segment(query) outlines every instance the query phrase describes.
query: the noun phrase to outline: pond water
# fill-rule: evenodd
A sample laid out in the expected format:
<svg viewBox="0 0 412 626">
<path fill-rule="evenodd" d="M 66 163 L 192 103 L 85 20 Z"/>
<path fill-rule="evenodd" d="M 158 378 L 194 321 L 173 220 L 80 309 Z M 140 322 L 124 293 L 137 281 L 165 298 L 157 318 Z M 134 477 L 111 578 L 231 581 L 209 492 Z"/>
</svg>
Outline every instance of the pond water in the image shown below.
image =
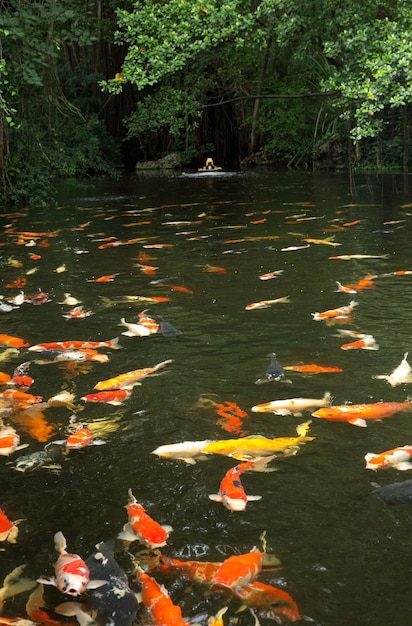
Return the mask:
<svg viewBox="0 0 412 626">
<path fill-rule="evenodd" d="M 49 301 L 37 306 L 26 302 L 1 316 L 2 333 L 23 338 L 28 345 L 66 340 L 105 341 L 120 336 L 121 350 L 102 349 L 109 362 L 37 364 L 34 352 L 22 348 L 0 364 L 1 370 L 12 375 L 17 365 L 30 360 L 31 392 L 47 399 L 65 389 L 75 395 L 77 421 L 88 424 L 107 444 L 71 451 L 58 474 L 44 469 L 19 474 L 12 465 L 17 457 L 43 449 L 45 443 L 13 413 L 4 420 L 14 426 L 27 448 L 1 461 L 1 507 L 12 520 L 21 519 L 17 544 L 3 543 L 1 581 L 16 565 L 27 564 L 27 576 L 53 575 L 53 535 L 61 529 L 71 551 L 88 557 L 96 543 L 114 538 L 127 521 L 128 488 L 156 521 L 174 527 L 163 552 L 171 557 L 218 561 L 261 545 L 260 535 L 266 530 L 267 552 L 281 559 L 282 569 L 262 571 L 258 580 L 281 588 L 295 599 L 304 622 L 322 626 L 390 626 L 410 623 L 411 529 L 412 510 L 407 505 L 391 506 L 373 495 L 375 487 L 407 479 L 410 473 L 392 469 L 375 473 L 365 469 L 364 454 L 412 444 L 410 412 L 404 411 L 362 428 L 312 417 L 251 412 L 252 406 L 274 400 L 302 397 L 319 398 L 330 391 L 334 404 L 404 401 L 411 392 L 408 383 L 393 387 L 375 376 L 392 372 L 412 345 L 412 276 L 392 273 L 412 269 L 410 240 L 412 201 L 402 176 L 358 176 L 350 183 L 347 175 L 256 171 L 212 177 L 156 174 L 61 187 L 58 205 L 2 212 L 1 259 L 3 298 L 47 292 Z M 249 502 L 244 512 L 232 512 L 208 498 L 236 460 L 214 454 L 194 464 L 162 459 L 151 453 L 157 446 L 190 440 L 219 439 L 256 434 L 272 437 L 295 437 L 298 424 L 311 419 L 310 440 L 295 455 L 273 459 L 274 473 L 243 473 L 242 480 L 246 493 L 262 495 L 262 500 Z M 234 624 L 239 603 L 194 587 L 188 590 L 177 582 L 167 584 L 187 621 L 204 624 L 220 607 L 230 604 L 224 622 Z M 93 391 L 96 383 L 135 369 L 150 367 L 172 359 L 165 373 L 145 379 L 120 406 L 79 400 Z M 124 337 L 120 319 L 135 323 L 144 308 L 155 320 L 161 315 L 182 333 L 177 336 Z M 311 363 L 342 368 L 342 372 L 311 375 L 286 370 L 290 382 L 255 383 L 265 372 L 273 351 L 283 367 Z M 64 407 L 44 409 L 50 440 L 64 438 L 73 410 Z M 355 340 L 338 334 L 339 328 L 373 335 L 380 350 L 341 350 L 341 344 Z M 314 320 L 312 314 L 344 306 L 356 300 L 351 320 L 333 324 Z M 219 415 L 214 404 L 234 403 L 245 413 L 240 425 Z M 62 302 L 68 292 L 93 314 L 79 320 L 64 317 L 73 307 Z M 371 273 L 378 278 L 354 295 L 337 291 L 337 282 L 354 285 Z M 25 595 L 7 603 L 3 614 L 13 618 L 24 610 Z M 289 296 L 289 301 L 247 311 L 247 304 Z M 126 296 L 165 297 L 166 301 L 127 301 Z M 255 624 L 253 614 L 246 612 L 240 616 L 241 624 Z M 263 281 L 258 276 L 281 269 L 279 276 Z M 331 259 L 341 255 L 368 255 L 372 258 Z M 27 281 L 24 287 L 7 287 L 22 276 Z M 257 612 L 261 624 L 274 623 Z M 131 545 L 132 552 L 142 549 L 138 542 Z M 110 275 L 114 280 L 94 282 Z"/>
</svg>

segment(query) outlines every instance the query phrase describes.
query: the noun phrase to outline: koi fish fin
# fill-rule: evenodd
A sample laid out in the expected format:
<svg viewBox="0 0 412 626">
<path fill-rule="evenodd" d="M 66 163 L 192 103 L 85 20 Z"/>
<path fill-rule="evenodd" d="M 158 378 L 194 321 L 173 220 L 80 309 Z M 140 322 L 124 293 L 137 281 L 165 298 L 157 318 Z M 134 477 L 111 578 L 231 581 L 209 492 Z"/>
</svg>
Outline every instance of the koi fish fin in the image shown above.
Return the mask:
<svg viewBox="0 0 412 626">
<path fill-rule="evenodd" d="M 262 499 L 262 496 L 256 495 L 248 495 L 247 497 L 247 501 L 257 501 Z"/>
<path fill-rule="evenodd" d="M 90 445 L 103 445 L 107 443 L 105 440 L 97 438 L 92 440 Z"/>
<path fill-rule="evenodd" d="M 76 602 L 65 602 L 55 607 L 54 611 L 60 615 L 67 616 L 75 616 L 80 625 L 81 626 L 95 626 L 96 624 L 95 620 L 81 608 L 81 604 Z"/>
<path fill-rule="evenodd" d="M 121 349 L 124 347 L 119 344 L 119 337 L 115 337 L 114 339 L 110 340 L 110 346 L 111 348 L 117 350 L 117 349 Z"/>
<path fill-rule="evenodd" d="M 393 466 L 398 470 L 403 471 L 405 471 L 411 469 L 412 469 L 412 463 L 407 461 L 403 462 L 401 462 Z"/>
<path fill-rule="evenodd" d="M 252 463 L 250 468 L 249 468 L 244 471 L 253 471 L 258 472 L 269 473 L 277 470 L 277 468 L 268 468 L 267 466 L 272 460 L 276 458 L 276 455 L 270 455 L 272 456 L 260 457 L 256 458 Z"/>
<path fill-rule="evenodd" d="M 125 336 L 131 337 L 135 337 L 136 335 L 137 334 L 130 331 L 127 331 L 120 333 Z"/>
<path fill-rule="evenodd" d="M 348 422 L 353 425 L 360 427 L 367 427 L 367 424 L 365 420 L 361 418 L 357 418 L 355 419 L 349 419 Z"/>
<path fill-rule="evenodd" d="M 305 436 L 307 432 L 308 432 L 310 428 L 310 424 L 312 423 L 312 420 L 309 420 L 309 421 L 302 423 L 297 426 L 296 431 L 299 436 Z"/>
<path fill-rule="evenodd" d="M 291 456 L 295 456 L 299 451 L 299 446 L 295 445 L 297 446 L 289 446 L 282 451 L 280 451 L 284 457 Z"/>
<path fill-rule="evenodd" d="M 41 577 L 37 579 L 37 582 L 42 584 L 45 585 L 49 585 L 56 586 L 55 578 L 53 577 Z"/>
<path fill-rule="evenodd" d="M 209 618 L 207 624 L 207 626 L 224 626 L 224 623 L 222 617 L 226 612 L 229 608 L 226 606 L 219 610 L 216 615 Z"/>
<path fill-rule="evenodd" d="M 31 580 L 24 578 L 19 578 L 22 572 L 26 566 L 22 565 L 17 567 L 10 572 L 4 579 L 3 586 L 0 590 L 0 602 L 3 603 L 6 598 L 10 597 L 31 589 L 36 586 L 36 581 Z"/>
<path fill-rule="evenodd" d="M 106 584 L 108 584 L 108 581 L 104 580 L 99 580 L 95 579 L 97 580 L 91 580 L 87 583 L 86 588 L 89 589 L 96 589 Z"/>
<path fill-rule="evenodd" d="M 294 414 L 288 409 L 278 409 L 273 411 L 275 415 L 285 416 Z M 300 413 L 295 413 L 296 416 L 300 417 L 303 415 Z"/>
<path fill-rule="evenodd" d="M 21 450 L 28 447 L 30 445 L 28 444 L 22 444 L 18 446 L 15 449 L 15 451 Z"/>
<path fill-rule="evenodd" d="M 55 550 L 60 553 L 61 553 L 65 551 L 67 546 L 66 540 L 62 532 L 60 531 L 59 531 L 54 534 Z"/>
<path fill-rule="evenodd" d="M 173 528 L 169 525 L 161 525 L 161 526 L 166 533 L 169 533 L 173 531 Z"/>
<path fill-rule="evenodd" d="M 221 503 L 222 501 L 222 496 L 219 494 L 209 494 L 209 499 L 215 502 L 217 502 Z"/>
<path fill-rule="evenodd" d="M 138 539 L 134 532 L 133 531 L 132 526 L 130 523 L 126 523 L 123 527 L 123 531 L 120 532 L 117 537 L 124 540 L 131 542 L 135 541 Z"/>
</svg>

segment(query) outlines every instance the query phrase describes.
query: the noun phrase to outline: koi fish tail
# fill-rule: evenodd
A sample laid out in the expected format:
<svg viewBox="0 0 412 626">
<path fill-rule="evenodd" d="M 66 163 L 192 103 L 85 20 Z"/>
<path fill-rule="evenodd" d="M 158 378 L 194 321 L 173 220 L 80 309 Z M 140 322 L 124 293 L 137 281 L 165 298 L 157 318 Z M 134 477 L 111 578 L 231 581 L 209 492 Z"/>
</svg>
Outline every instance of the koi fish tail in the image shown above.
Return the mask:
<svg viewBox="0 0 412 626">
<path fill-rule="evenodd" d="M 310 424 L 312 423 L 312 420 L 309 420 L 309 421 L 299 424 L 296 429 L 297 434 L 301 437 L 303 437 L 306 435 L 310 428 Z"/>
<path fill-rule="evenodd" d="M 26 566 L 22 565 L 17 567 L 10 572 L 4 579 L 3 586 L 0 590 L 0 607 L 6 599 L 10 597 L 31 589 L 37 585 L 36 581 L 33 581 L 26 578 L 20 578 L 22 572 Z"/>
<path fill-rule="evenodd" d="M 61 553 L 65 551 L 67 546 L 66 540 L 62 532 L 60 531 L 54 534 L 55 550 L 59 553 Z"/>
</svg>

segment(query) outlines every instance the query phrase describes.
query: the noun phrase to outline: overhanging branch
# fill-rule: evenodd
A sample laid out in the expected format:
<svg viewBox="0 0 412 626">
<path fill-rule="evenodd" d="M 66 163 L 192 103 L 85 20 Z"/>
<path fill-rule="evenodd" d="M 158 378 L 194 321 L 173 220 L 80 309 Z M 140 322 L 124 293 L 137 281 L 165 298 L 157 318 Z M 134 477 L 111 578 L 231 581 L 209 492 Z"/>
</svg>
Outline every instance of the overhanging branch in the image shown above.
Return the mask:
<svg viewBox="0 0 412 626">
<path fill-rule="evenodd" d="M 321 92 L 313 92 L 301 94 L 278 94 L 260 95 L 240 96 L 224 100 L 217 102 L 204 105 L 204 108 L 219 106 L 229 103 L 245 100 L 268 99 L 298 99 L 320 97 L 325 97 L 338 95 L 340 93 L 337 89 L 333 91 Z"/>
</svg>

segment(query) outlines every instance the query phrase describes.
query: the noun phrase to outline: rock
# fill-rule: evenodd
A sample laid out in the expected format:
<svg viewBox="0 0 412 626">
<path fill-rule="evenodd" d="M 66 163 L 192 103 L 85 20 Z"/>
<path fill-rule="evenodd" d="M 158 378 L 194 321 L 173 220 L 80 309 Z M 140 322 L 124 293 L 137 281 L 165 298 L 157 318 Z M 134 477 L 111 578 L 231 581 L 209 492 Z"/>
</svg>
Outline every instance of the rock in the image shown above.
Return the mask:
<svg viewBox="0 0 412 626">
<path fill-rule="evenodd" d="M 178 153 L 170 153 L 159 159 L 151 161 L 141 161 L 136 164 L 135 168 L 137 171 L 142 170 L 165 169 L 178 169 L 182 167 L 182 159 Z"/>
</svg>

